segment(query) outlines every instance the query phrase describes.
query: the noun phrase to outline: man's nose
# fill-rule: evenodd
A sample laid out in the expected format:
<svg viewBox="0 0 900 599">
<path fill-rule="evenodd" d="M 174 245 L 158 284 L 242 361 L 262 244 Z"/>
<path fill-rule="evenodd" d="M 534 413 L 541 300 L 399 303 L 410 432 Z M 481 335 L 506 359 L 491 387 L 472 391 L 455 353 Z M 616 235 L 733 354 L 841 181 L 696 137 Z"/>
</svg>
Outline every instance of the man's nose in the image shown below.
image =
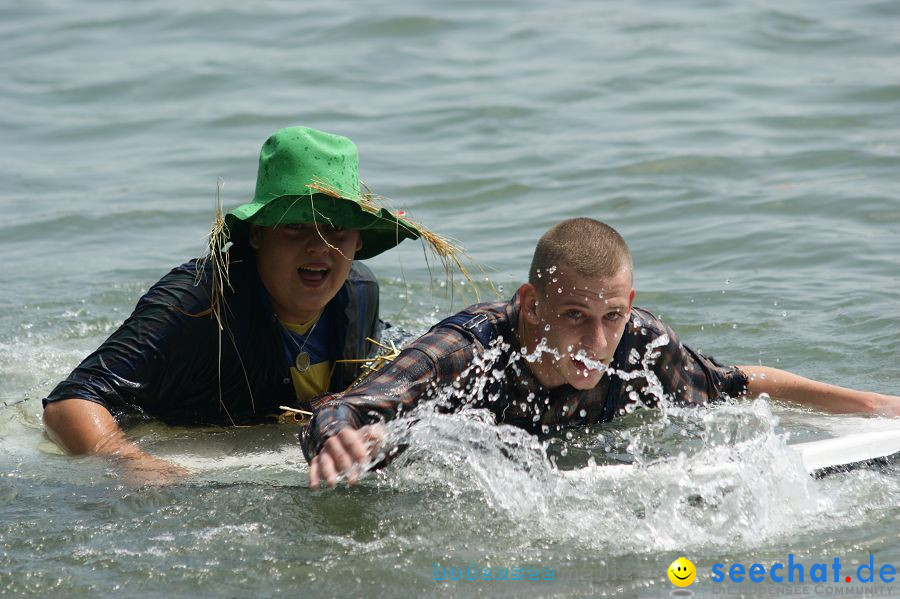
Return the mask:
<svg viewBox="0 0 900 599">
<path fill-rule="evenodd" d="M 330 248 L 329 244 L 320 232 L 316 230 L 313 230 L 306 241 L 306 252 L 313 254 L 325 254 Z"/>
<path fill-rule="evenodd" d="M 586 336 L 582 339 L 586 349 L 596 354 L 602 353 L 606 349 L 607 343 L 604 325 L 600 322 L 595 325 L 592 325 Z"/>
</svg>

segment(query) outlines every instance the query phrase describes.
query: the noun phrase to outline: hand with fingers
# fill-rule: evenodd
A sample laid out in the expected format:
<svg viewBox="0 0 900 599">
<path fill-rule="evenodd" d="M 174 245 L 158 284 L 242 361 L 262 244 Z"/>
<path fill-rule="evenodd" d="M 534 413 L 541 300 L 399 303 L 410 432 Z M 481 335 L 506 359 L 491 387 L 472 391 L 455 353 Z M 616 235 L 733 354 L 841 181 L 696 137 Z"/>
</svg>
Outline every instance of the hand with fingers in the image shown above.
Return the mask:
<svg viewBox="0 0 900 599">
<path fill-rule="evenodd" d="M 320 451 L 310 462 L 309 485 L 311 489 L 318 489 L 322 480 L 332 489 L 336 486 L 340 477 L 345 477 L 349 486 L 355 484 L 366 466 L 379 449 L 384 436 L 384 426 L 380 423 L 364 426 L 359 429 L 345 428 L 327 440 Z"/>
</svg>

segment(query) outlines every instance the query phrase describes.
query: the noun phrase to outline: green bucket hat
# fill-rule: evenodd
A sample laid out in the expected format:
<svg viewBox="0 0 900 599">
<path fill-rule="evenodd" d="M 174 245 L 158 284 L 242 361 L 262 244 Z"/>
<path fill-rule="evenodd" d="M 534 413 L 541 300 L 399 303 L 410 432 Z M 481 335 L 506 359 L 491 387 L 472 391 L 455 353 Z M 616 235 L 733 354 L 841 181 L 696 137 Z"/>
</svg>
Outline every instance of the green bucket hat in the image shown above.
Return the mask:
<svg viewBox="0 0 900 599">
<path fill-rule="evenodd" d="M 231 230 L 240 221 L 261 226 L 288 224 L 318 223 L 359 230 L 364 245 L 356 254 L 357 259 L 369 258 L 395 246 L 405 239 L 418 239 L 423 233 L 421 226 L 403 218 L 404 212 L 391 211 L 380 204 L 374 196 L 360 191 L 357 148 L 350 139 L 305 127 L 290 127 L 275 132 L 261 148 L 255 194 L 252 200 L 230 211 L 225 218 L 225 223 Z"/>
</svg>

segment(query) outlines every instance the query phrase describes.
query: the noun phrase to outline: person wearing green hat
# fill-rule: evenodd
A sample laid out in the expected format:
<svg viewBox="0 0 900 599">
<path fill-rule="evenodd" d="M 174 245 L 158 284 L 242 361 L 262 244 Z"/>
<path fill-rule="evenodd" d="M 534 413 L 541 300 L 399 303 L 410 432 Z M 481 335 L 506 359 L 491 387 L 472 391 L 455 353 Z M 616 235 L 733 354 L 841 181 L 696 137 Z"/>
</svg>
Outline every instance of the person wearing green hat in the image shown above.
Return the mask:
<svg viewBox="0 0 900 599">
<path fill-rule="evenodd" d="M 377 255 L 406 239 L 440 240 L 423 227 L 380 205 L 374 197 L 360 190 L 357 149 L 350 139 L 303 127 L 289 127 L 275 133 L 262 145 L 254 199 L 217 218 L 210 237 L 210 254 L 173 269 L 141 297 L 130 317 L 43 400 L 45 426 L 50 438 L 71 454 L 93 453 L 118 458 L 140 482 L 165 482 L 186 471 L 148 454 L 126 438 L 117 419 L 130 412 L 151 416 L 173 424 L 231 425 L 264 422 L 287 406 L 311 411 L 310 399 L 323 393 L 343 390 L 358 377 L 363 360 L 371 355 L 383 325 L 378 316 L 378 284 L 372 272 L 357 260 Z"/>
</svg>

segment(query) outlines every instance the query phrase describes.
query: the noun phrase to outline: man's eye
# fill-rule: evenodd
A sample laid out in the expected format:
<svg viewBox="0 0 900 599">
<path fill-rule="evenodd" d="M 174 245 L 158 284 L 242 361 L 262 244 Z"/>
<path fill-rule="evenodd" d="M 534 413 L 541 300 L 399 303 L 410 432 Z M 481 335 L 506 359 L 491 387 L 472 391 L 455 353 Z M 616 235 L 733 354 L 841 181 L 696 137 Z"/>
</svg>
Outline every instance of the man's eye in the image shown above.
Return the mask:
<svg viewBox="0 0 900 599">
<path fill-rule="evenodd" d="M 618 312 L 612 312 L 605 315 L 605 318 L 610 321 L 616 321 L 622 318 L 622 313 L 617 311 Z"/>
<path fill-rule="evenodd" d="M 565 317 L 573 320 L 577 320 L 583 318 L 583 313 L 578 310 L 569 310 L 564 313 Z"/>
<path fill-rule="evenodd" d="M 333 226 L 319 223 L 317 227 L 318 232 L 323 235 L 328 235 L 337 233 L 341 233 L 347 230 L 347 229 L 343 227 Z"/>
</svg>

